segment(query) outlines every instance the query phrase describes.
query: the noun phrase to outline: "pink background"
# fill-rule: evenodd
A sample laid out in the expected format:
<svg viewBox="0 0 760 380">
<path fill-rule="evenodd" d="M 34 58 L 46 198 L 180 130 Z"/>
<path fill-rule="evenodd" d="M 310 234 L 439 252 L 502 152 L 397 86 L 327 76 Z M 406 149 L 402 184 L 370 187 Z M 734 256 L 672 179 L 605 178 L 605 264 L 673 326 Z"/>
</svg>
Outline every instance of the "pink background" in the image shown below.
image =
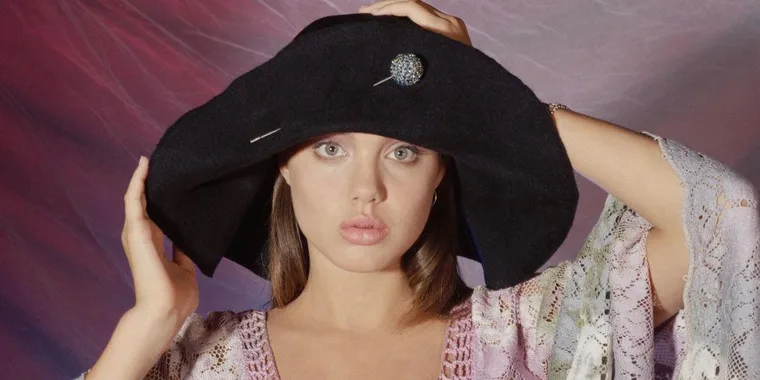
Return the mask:
<svg viewBox="0 0 760 380">
<path fill-rule="evenodd" d="M 9 0 L 0 5 L 0 253 L 0 377 L 26 379 L 73 377 L 93 363 L 104 347 L 119 317 L 133 302 L 131 279 L 120 241 L 123 213 L 122 195 L 140 154 L 148 155 L 165 128 L 186 110 L 201 103 L 225 87 L 231 79 L 270 58 L 303 27 L 320 16 L 354 12 L 363 2 L 340 0 L 75 1 Z M 460 2 L 434 0 L 433 5 L 467 21 L 474 44 L 495 58 L 532 87 L 543 101 L 560 101 L 580 111 L 635 129 L 648 131 L 678 140 L 729 165 L 760 186 L 760 2 L 753 0 L 716 1 L 642 0 L 637 2 L 560 0 L 520 1 L 489 0 Z M 266 282 L 225 261 L 214 279 L 200 278 L 202 297 L 199 311 L 259 308 L 267 301 Z M 596 219 L 606 195 L 592 184 L 581 179 L 581 203 L 571 235 L 551 262 L 573 258 Z M 482 281 L 478 266 L 469 262 L 463 266 L 467 280 L 473 284 Z"/>
</svg>

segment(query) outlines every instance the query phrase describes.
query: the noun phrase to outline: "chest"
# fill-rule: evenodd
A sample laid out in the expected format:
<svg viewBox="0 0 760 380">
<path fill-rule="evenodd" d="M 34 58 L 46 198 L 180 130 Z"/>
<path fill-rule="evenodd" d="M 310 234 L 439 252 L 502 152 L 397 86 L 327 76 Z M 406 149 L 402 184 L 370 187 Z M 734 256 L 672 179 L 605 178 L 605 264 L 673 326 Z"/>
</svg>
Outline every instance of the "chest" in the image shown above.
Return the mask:
<svg viewBox="0 0 760 380">
<path fill-rule="evenodd" d="M 413 333 L 390 336 L 366 336 L 320 332 L 308 332 L 270 331 L 270 345 L 281 380 L 321 378 L 330 379 L 434 379 L 440 376 L 445 342 L 445 326 L 441 325 Z"/>
</svg>

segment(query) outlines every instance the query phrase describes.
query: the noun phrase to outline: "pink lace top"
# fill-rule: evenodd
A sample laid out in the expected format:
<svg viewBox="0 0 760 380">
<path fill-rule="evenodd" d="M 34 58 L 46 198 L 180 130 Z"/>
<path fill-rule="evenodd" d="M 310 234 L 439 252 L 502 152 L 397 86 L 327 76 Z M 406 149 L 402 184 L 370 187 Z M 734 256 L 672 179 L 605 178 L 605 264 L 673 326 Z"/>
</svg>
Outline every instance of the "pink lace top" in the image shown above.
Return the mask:
<svg viewBox="0 0 760 380">
<path fill-rule="evenodd" d="M 760 223 L 757 192 L 748 181 L 725 166 L 678 143 L 651 135 L 660 143 L 663 154 L 680 176 L 685 190 L 683 221 L 690 261 L 684 294 L 684 307 L 670 324 L 654 333 L 652 315 L 652 299 L 645 253 L 646 241 L 651 224 L 612 196 L 608 197 L 601 215 L 576 260 L 560 264 L 515 287 L 494 291 L 481 287 L 475 288 L 472 297 L 453 311 L 442 359 L 440 379 L 652 379 L 656 378 L 701 379 L 723 378 L 738 379 L 760 379 Z M 261 311 L 211 312 L 205 319 L 196 314 L 188 318 L 173 343 L 147 375 L 147 379 L 279 379 L 266 332 L 265 313 Z"/>
<path fill-rule="evenodd" d="M 266 311 L 249 310 L 242 312 L 211 312 L 204 320 L 196 314 L 185 325 L 182 331 L 187 338 L 204 342 L 207 350 L 186 356 L 188 352 L 180 353 L 181 349 L 167 351 L 146 377 L 148 379 L 176 379 L 189 377 L 203 379 L 279 379 L 274 356 L 269 343 L 266 327 Z M 469 300 L 453 308 L 450 321 L 446 330 L 446 341 L 442 359 L 441 378 L 464 379 L 471 379 L 471 353 L 469 342 L 472 338 L 473 327 L 471 317 L 471 309 Z M 443 375 L 451 373 L 452 377 L 447 377 Z M 182 346 L 181 341 L 174 344 Z M 179 354 L 176 358 L 171 354 Z"/>
</svg>

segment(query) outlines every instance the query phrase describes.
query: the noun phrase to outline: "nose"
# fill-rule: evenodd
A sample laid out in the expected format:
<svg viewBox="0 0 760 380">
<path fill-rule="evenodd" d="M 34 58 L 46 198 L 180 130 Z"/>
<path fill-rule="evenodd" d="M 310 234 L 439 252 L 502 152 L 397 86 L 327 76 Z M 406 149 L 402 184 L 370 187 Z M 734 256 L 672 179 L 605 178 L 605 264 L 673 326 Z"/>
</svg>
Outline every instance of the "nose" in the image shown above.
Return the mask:
<svg viewBox="0 0 760 380">
<path fill-rule="evenodd" d="M 383 180 L 383 175 L 376 159 L 362 159 L 356 160 L 352 172 L 352 178 L 350 191 L 352 202 L 360 204 L 362 207 L 366 205 L 380 202 L 384 200 L 386 196 L 386 191 Z"/>
</svg>

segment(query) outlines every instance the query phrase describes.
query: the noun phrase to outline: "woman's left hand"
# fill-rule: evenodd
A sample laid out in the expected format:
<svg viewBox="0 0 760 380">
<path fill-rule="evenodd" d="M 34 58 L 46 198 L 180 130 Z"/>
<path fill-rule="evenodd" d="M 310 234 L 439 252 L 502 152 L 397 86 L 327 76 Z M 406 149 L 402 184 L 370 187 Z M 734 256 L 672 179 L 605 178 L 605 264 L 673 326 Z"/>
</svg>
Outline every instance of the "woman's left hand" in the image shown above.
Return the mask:
<svg viewBox="0 0 760 380">
<path fill-rule="evenodd" d="M 374 15 L 391 15 L 403 17 L 407 17 L 422 28 L 435 32 L 463 43 L 472 46 L 472 44 L 465 23 L 459 18 L 442 12 L 432 6 L 421 1 L 413 0 L 385 0 L 366 6 L 359 7 L 359 13 L 370 13 Z"/>
</svg>

